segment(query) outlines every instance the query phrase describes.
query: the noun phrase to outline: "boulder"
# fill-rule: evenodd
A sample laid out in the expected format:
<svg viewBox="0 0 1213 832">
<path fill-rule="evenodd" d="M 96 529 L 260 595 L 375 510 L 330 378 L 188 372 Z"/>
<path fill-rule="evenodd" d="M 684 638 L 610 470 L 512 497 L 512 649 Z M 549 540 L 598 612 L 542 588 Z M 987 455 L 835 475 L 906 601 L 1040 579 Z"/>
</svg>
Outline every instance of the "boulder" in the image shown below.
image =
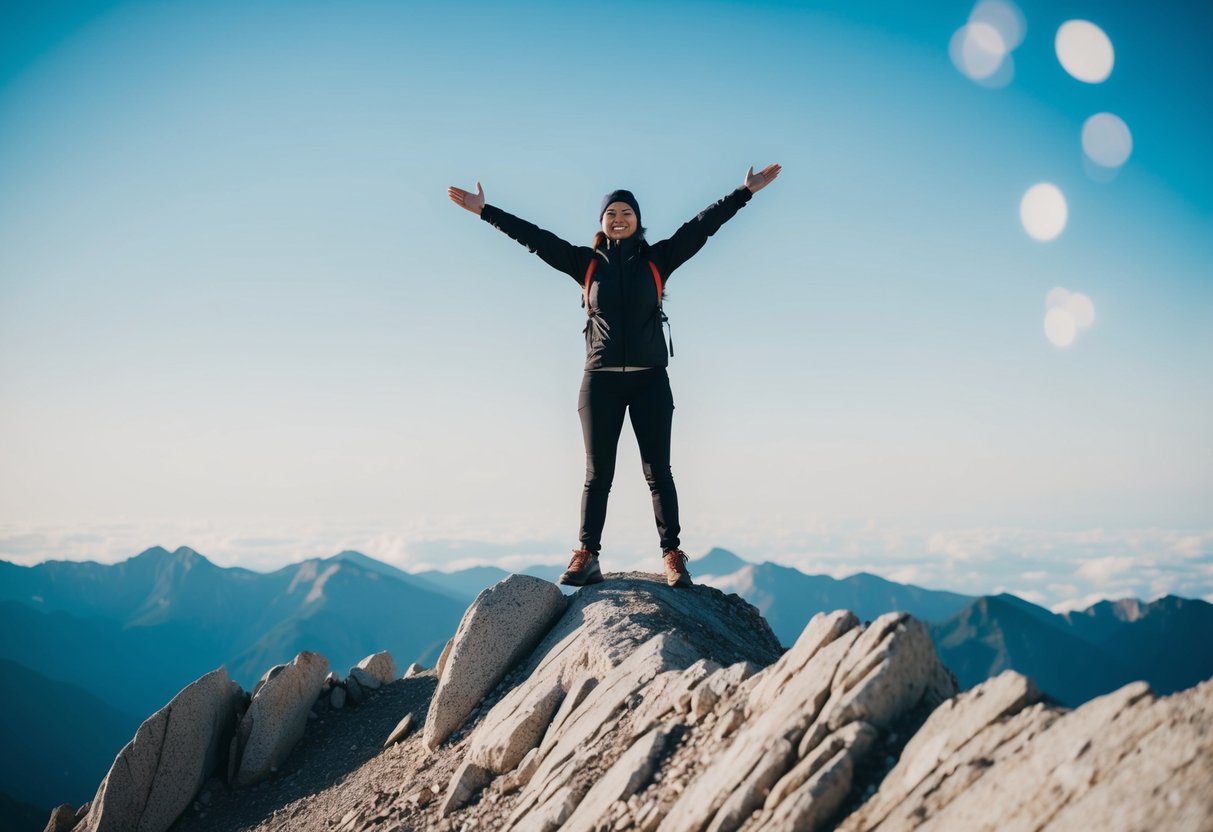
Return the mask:
<svg viewBox="0 0 1213 832">
<path fill-rule="evenodd" d="M 217 771 L 228 737 L 232 734 L 242 693 L 238 685 L 229 679 L 225 668 L 219 668 L 191 683 L 141 725 L 132 741 L 119 753 L 78 828 L 87 832 L 161 832 L 168 829 L 190 803 L 208 778 Z"/>
<path fill-rule="evenodd" d="M 252 700 L 238 727 L 239 761 L 233 783 L 235 787 L 247 787 L 267 778 L 286 758 L 303 735 L 312 705 L 318 695 L 329 668 L 328 660 L 318 653 L 302 652 L 288 665 L 268 679 Z"/>
<path fill-rule="evenodd" d="M 454 638 L 447 640 L 436 664 L 436 674 L 440 680 L 443 675 L 448 658 L 454 642 Z"/>
<path fill-rule="evenodd" d="M 345 705 L 347 693 L 344 687 L 340 686 L 336 686 L 331 689 L 329 696 L 330 706 L 334 709 L 342 709 Z"/>
<path fill-rule="evenodd" d="M 502 696 L 475 728 L 467 758 L 497 773 L 532 742 L 538 743 L 523 756 L 509 782 L 521 786 L 505 828 L 529 828 L 539 818 L 563 817 L 561 822 L 590 823 L 592 812 L 583 816 L 579 804 L 588 786 L 583 771 L 609 766 L 675 711 L 680 700 L 722 666 L 739 666 L 726 676 L 732 681 L 779 658 L 781 646 L 755 607 L 706 585 L 674 590 L 645 573 L 608 574 L 606 582 L 581 589 L 572 597 L 569 609 L 521 668 L 522 683 Z M 564 697 L 547 725 L 528 717 L 561 691 Z M 567 813 L 557 793 L 573 798 Z"/>
<path fill-rule="evenodd" d="M 53 809 L 44 832 L 69 832 L 77 825 L 76 808 L 69 804 L 61 804 Z"/>
<path fill-rule="evenodd" d="M 362 670 L 381 685 L 390 683 L 396 679 L 396 665 L 390 652 L 382 651 L 366 657 L 350 670 L 351 675 L 355 669 Z"/>
<path fill-rule="evenodd" d="M 419 663 L 413 662 L 408 667 L 403 677 L 405 680 L 424 672 L 426 668 Z"/>
<path fill-rule="evenodd" d="M 352 667 L 350 671 L 348 678 L 356 681 L 360 688 L 366 691 L 377 690 L 382 684 L 380 680 L 374 675 L 360 667 Z"/>
<path fill-rule="evenodd" d="M 425 723 L 424 742 L 432 750 L 461 726 L 475 707 L 516 663 L 532 649 L 566 608 L 564 596 L 554 584 L 531 576 L 512 575 L 480 593 L 465 613 L 457 630 Z"/>
</svg>

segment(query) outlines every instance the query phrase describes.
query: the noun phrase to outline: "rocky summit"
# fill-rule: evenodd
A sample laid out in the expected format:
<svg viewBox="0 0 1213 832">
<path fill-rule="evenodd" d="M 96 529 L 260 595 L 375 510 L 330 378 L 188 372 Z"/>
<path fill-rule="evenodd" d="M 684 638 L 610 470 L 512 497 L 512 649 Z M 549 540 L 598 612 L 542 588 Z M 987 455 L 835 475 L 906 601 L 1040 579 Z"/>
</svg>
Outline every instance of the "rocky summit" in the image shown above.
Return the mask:
<svg viewBox="0 0 1213 832">
<path fill-rule="evenodd" d="M 845 610 L 815 616 L 786 652 L 754 606 L 711 587 L 669 588 L 657 576 L 626 572 L 565 597 L 541 579 L 510 576 L 474 600 L 434 671 L 413 667 L 399 680 L 391 656 L 368 657 L 342 682 L 322 657 L 306 654 L 268 676 L 251 700 L 218 672 L 201 679 L 148 721 L 120 756 L 91 806 L 58 808 L 48 829 L 108 828 L 97 813 L 123 806 L 124 828 L 159 832 L 441 830 L 724 832 L 733 830 L 1090 829 L 1213 829 L 1213 681 L 1162 699 L 1138 682 L 1072 710 L 1051 703 L 1027 677 L 1009 671 L 959 695 L 953 674 L 941 663 L 924 624 L 903 612 L 864 621 Z M 189 772 L 186 795 L 157 785 L 176 771 Z M 124 793 L 137 765 L 147 783 Z"/>
</svg>

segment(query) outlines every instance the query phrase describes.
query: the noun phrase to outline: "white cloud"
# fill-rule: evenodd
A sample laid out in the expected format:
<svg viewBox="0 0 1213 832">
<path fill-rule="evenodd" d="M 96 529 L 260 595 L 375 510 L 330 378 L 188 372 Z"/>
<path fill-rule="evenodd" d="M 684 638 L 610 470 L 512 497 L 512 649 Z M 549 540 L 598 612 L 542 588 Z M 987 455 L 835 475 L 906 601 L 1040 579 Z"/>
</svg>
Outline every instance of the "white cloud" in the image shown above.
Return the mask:
<svg viewBox="0 0 1213 832">
<path fill-rule="evenodd" d="M 1202 535 L 1185 535 L 1176 540 L 1172 546 L 1172 551 L 1182 557 L 1192 559 L 1203 557 L 1213 557 L 1213 535 L 1209 534 Z"/>
<path fill-rule="evenodd" d="M 1043 593 L 1035 590 L 1027 589 L 1013 590 L 1007 590 L 1017 596 L 1034 604 L 1043 606 L 1047 605 L 1049 598 Z"/>
<path fill-rule="evenodd" d="M 1137 562 L 1132 557 L 1104 557 L 1085 561 L 1077 568 L 1077 574 L 1099 585 L 1107 584 L 1114 578 L 1123 574 L 1133 568 Z"/>
</svg>

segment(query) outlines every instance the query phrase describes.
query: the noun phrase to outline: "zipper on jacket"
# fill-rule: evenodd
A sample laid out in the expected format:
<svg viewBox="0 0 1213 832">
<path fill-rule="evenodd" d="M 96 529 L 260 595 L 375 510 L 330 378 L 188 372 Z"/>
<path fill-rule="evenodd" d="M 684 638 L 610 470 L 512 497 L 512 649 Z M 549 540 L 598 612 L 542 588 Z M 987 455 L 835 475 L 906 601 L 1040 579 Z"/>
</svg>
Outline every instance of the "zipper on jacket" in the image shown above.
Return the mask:
<svg viewBox="0 0 1213 832">
<path fill-rule="evenodd" d="M 622 355 L 621 359 L 624 372 L 627 368 L 626 353 L 627 341 L 626 324 L 627 316 L 626 293 L 626 281 L 627 259 L 622 250 L 622 243 L 620 243 L 619 264 L 620 306 L 621 341 L 622 347 Z"/>
</svg>

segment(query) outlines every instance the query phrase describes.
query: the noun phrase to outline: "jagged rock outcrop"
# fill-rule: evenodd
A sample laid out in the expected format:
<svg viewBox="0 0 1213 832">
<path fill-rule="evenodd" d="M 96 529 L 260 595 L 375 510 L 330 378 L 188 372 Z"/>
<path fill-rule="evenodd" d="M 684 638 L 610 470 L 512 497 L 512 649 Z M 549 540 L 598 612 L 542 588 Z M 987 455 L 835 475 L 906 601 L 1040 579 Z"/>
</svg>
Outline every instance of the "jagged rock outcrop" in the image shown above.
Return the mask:
<svg viewBox="0 0 1213 832">
<path fill-rule="evenodd" d="M 512 575 L 482 592 L 465 613 L 450 645 L 440 662 L 440 680 L 425 724 L 424 739 L 427 746 L 434 748 L 464 723 L 467 716 L 511 668 L 532 648 L 566 607 L 564 596 L 554 584 L 530 576 Z"/>
<path fill-rule="evenodd" d="M 189 804 L 204 782 L 216 771 L 222 755 L 222 746 L 232 734 L 242 693 L 238 685 L 229 679 L 225 669 L 219 668 L 191 683 L 141 725 L 132 741 L 118 754 L 82 821 L 76 828 L 85 832 L 164 832 Z"/>
<path fill-rule="evenodd" d="M 384 684 L 357 712 L 337 712 L 318 702 L 320 716 L 286 774 L 251 792 L 209 786 L 227 794 L 181 819 L 175 832 L 213 832 L 231 827 L 266 832 L 489 829 L 526 832 L 630 830 L 667 832 L 965 829 L 1213 829 L 1213 682 L 1161 700 L 1136 683 L 1072 712 L 1049 703 L 1028 679 L 1009 672 L 959 696 L 920 622 L 903 613 L 887 614 L 866 625 L 846 610 L 815 616 L 790 650 L 783 651 L 756 608 L 707 586 L 673 590 L 653 576 L 629 573 L 577 591 L 554 620 L 494 633 L 493 616 L 483 616 L 451 641 L 445 671 L 455 675 L 477 652 L 462 652 L 461 637 L 519 657 L 511 670 L 471 705 L 459 702 L 457 726 L 435 745 L 413 727 L 414 715 L 443 718 L 434 670 Z M 346 768 L 332 769 L 337 748 L 350 760 Z M 288 674 L 282 669 L 258 693 L 263 695 Z"/>
<path fill-rule="evenodd" d="M 311 708 L 320 692 L 329 667 L 328 659 L 316 653 L 302 652 L 288 665 L 279 666 L 267 675 L 240 721 L 233 741 L 236 745 L 235 766 L 230 774 L 233 785 L 243 787 L 254 785 L 269 776 L 291 751 L 303 735 Z"/>
<path fill-rule="evenodd" d="M 906 746 L 897 765 L 884 779 L 878 792 L 839 827 L 846 832 L 918 830 L 1091 830 L 1209 830 L 1213 824 L 1213 680 L 1163 699 L 1156 698 L 1144 683 L 1134 683 L 1068 711 L 1040 703 L 1041 696 L 1029 680 L 1010 670 L 949 701 L 936 710 Z"/>
<path fill-rule="evenodd" d="M 939 663 L 924 625 L 904 614 L 886 614 L 864 629 L 850 612 L 815 616 L 789 653 L 754 677 L 744 695 L 718 701 L 718 707 L 738 712 L 736 734 L 717 742 L 715 761 L 702 772 L 674 804 L 659 827 L 663 830 L 734 830 L 746 825 L 754 829 L 813 830 L 823 828 L 849 794 L 855 769 L 862 763 L 882 731 L 925 702 L 932 707 L 955 693 L 954 681 Z"/>
<path fill-rule="evenodd" d="M 54 808 L 43 832 L 70 832 L 78 823 L 76 808 L 69 804 L 62 804 Z"/>
</svg>

